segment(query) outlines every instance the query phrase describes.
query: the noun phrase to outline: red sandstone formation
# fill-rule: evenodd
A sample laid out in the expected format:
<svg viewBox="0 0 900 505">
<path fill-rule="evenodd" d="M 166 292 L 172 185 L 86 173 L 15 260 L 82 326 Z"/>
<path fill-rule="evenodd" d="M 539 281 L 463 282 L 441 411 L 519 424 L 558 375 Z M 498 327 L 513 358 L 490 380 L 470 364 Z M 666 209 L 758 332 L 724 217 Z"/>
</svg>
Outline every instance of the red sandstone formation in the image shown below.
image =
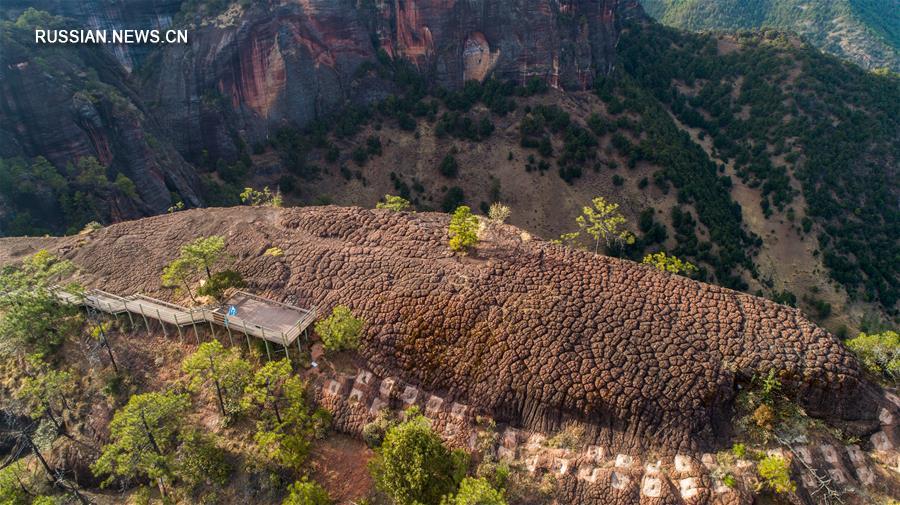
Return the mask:
<svg viewBox="0 0 900 505">
<path fill-rule="evenodd" d="M 773 369 L 811 415 L 841 423 L 857 434 L 875 432 L 882 394 L 863 378 L 857 361 L 833 337 L 804 318 L 799 311 L 766 300 L 654 270 L 646 266 L 524 238 L 520 231 L 510 226 L 489 226 L 478 249 L 468 258 L 453 257 L 446 244 L 447 215 L 398 213 L 354 208 L 322 207 L 284 210 L 243 208 L 189 211 L 110 226 L 84 237 L 67 237 L 45 242 L 81 267 L 84 284 L 123 294 L 142 291 L 167 296 L 158 281 L 162 267 L 176 255 L 179 245 L 209 234 L 225 234 L 230 254 L 254 290 L 299 304 L 317 304 L 323 313 L 336 304 L 346 304 L 369 322 L 359 357 L 379 377 L 395 377 L 517 426 L 548 432 L 570 419 L 588 423 L 597 442 L 620 451 L 696 452 L 712 447 L 728 432 L 729 407 L 738 386 Z M 1 257 L 11 255 L 17 239 L 0 240 Z M 284 257 L 275 258 L 261 254 L 272 245 L 284 249 Z"/>
</svg>

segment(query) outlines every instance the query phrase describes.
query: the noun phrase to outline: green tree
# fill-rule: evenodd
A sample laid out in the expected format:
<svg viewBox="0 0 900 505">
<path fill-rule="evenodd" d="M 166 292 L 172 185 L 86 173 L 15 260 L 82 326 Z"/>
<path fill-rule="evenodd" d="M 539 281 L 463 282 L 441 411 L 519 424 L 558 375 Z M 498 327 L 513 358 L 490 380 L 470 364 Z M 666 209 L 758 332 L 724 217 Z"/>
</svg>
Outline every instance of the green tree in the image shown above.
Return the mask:
<svg viewBox="0 0 900 505">
<path fill-rule="evenodd" d="M 163 496 L 167 495 L 166 484 L 172 477 L 174 451 L 191 401 L 186 394 L 152 392 L 133 395 L 125 406 L 116 411 L 109 426 L 110 434 L 110 442 L 102 448 L 101 457 L 90 466 L 96 475 L 110 475 L 104 484 L 109 484 L 116 476 L 128 478 L 149 478 L 156 481 Z"/>
<path fill-rule="evenodd" d="M 35 353 L 47 354 L 63 341 L 66 336 L 75 333 L 82 323 L 80 312 L 75 305 L 62 303 L 56 295 L 53 286 L 74 271 L 72 264 L 56 257 L 44 249 L 23 261 L 20 266 L 8 266 L 0 269 L 0 355 L 15 356 L 19 358 Z M 69 293 L 79 297 L 81 288 L 73 283 L 63 287 Z"/>
<path fill-rule="evenodd" d="M 305 385 L 300 377 L 292 375 L 291 364 L 287 359 L 269 362 L 257 371 L 245 390 L 243 405 L 246 410 L 256 409 L 258 413 L 257 432 L 254 437 L 259 449 L 265 456 L 286 466 L 297 469 L 304 463 L 313 439 L 324 431 L 328 421 L 327 414 L 323 411 L 310 412 L 305 391 Z"/>
<path fill-rule="evenodd" d="M 376 204 L 376 208 L 381 209 L 387 209 L 395 211 L 405 211 L 409 209 L 411 205 L 409 201 L 403 197 L 386 194 L 384 197 L 384 202 L 379 202 Z"/>
<path fill-rule="evenodd" d="M 190 386 L 193 391 L 197 391 L 206 384 L 213 384 L 220 412 L 224 416 L 233 415 L 239 411 L 245 388 L 249 382 L 252 374 L 252 367 L 248 362 L 241 358 L 237 348 L 226 349 L 216 339 L 201 344 L 195 352 L 183 360 L 182 367 L 183 371 L 191 378 Z"/>
<path fill-rule="evenodd" d="M 289 494 L 282 503 L 282 505 L 329 505 L 333 503 L 325 489 L 319 484 L 304 477 L 304 478 L 293 483 L 289 488 Z"/>
<path fill-rule="evenodd" d="M 650 265 L 662 271 L 678 274 L 690 274 L 697 271 L 697 267 L 689 262 L 681 260 L 675 256 L 667 255 L 664 251 L 652 254 L 646 254 L 641 263 Z"/>
<path fill-rule="evenodd" d="M 26 485 L 24 472 L 20 471 L 20 462 L 16 461 L 0 469 L 0 504 L 7 505 L 27 505 L 29 501 L 30 492 Z"/>
<path fill-rule="evenodd" d="M 331 315 L 315 324 L 315 331 L 321 338 L 325 349 L 332 351 L 337 351 L 349 349 L 356 349 L 365 323 L 364 319 L 354 317 L 350 309 L 342 304 L 334 307 Z"/>
<path fill-rule="evenodd" d="M 242 288 L 247 285 L 241 274 L 235 270 L 230 269 L 214 273 L 198 290 L 198 294 L 202 296 L 210 296 L 218 300 L 222 299 L 226 291 L 230 288 Z"/>
<path fill-rule="evenodd" d="M 873 373 L 895 381 L 900 380 L 900 334 L 894 331 L 886 331 L 881 333 L 873 334 L 860 333 L 857 337 L 850 339 L 846 342 L 847 347 L 857 354 L 864 366 Z"/>
<path fill-rule="evenodd" d="M 441 163 L 439 167 L 439 172 L 444 176 L 448 178 L 455 178 L 458 174 L 459 169 L 457 160 L 455 158 L 452 154 L 448 154 L 443 158 Z"/>
<path fill-rule="evenodd" d="M 601 241 L 609 248 L 614 244 L 633 243 L 635 238 L 624 226 L 627 220 L 618 212 L 619 204 L 609 203 L 602 197 L 597 197 L 592 200 L 592 206 L 584 206 L 581 215 L 576 218 L 576 225 L 594 239 L 594 253 L 598 252 Z"/>
<path fill-rule="evenodd" d="M 215 436 L 204 433 L 197 429 L 187 429 L 180 436 L 180 443 L 175 454 L 173 464 L 173 474 L 182 482 L 193 489 L 207 483 L 223 486 L 228 482 L 228 477 L 233 473 L 233 468 L 226 458 L 226 452 L 217 445 Z"/>
<path fill-rule="evenodd" d="M 210 236 L 198 239 L 181 247 L 181 257 L 190 263 L 204 270 L 208 279 L 212 278 L 211 269 L 225 257 L 225 244 L 223 236 Z"/>
<path fill-rule="evenodd" d="M 507 505 L 502 492 L 496 489 L 484 478 L 479 478 L 465 477 L 460 484 L 459 489 L 455 495 L 445 497 L 442 501 L 442 505 Z"/>
<path fill-rule="evenodd" d="M 471 209 L 467 206 L 463 205 L 456 208 L 451 218 L 448 231 L 449 237 L 449 246 L 453 251 L 460 252 L 464 254 L 478 243 L 478 231 L 479 225 L 478 218 L 471 213 Z"/>
<path fill-rule="evenodd" d="M 292 369 L 290 362 L 286 359 L 276 361 L 270 361 L 256 371 L 252 379 L 245 388 L 242 403 L 244 410 L 258 409 L 264 413 L 270 412 L 278 423 L 283 423 L 283 418 L 281 412 L 285 394 L 285 385 L 291 377 Z"/>
<path fill-rule="evenodd" d="M 191 284 L 196 281 L 197 275 L 197 267 L 186 258 L 180 257 L 174 260 L 165 267 L 161 278 L 162 286 L 179 289 L 184 289 L 189 295 L 193 303 L 197 303 L 191 288 Z"/>
<path fill-rule="evenodd" d="M 27 359 L 26 375 L 19 390 L 16 392 L 16 396 L 23 404 L 30 417 L 35 420 L 46 416 L 56 428 L 58 433 L 66 432 L 61 415 L 68 406 L 67 397 L 71 395 L 75 388 L 75 384 L 69 372 L 52 369 L 43 359 L 41 355 L 31 355 Z"/>
<path fill-rule="evenodd" d="M 454 493 L 465 474 L 467 455 L 461 451 L 450 451 L 432 429 L 428 420 L 424 416 L 411 411 L 408 420 L 393 427 L 386 434 L 384 440 L 370 464 L 370 470 L 377 488 L 392 498 L 399 505 L 410 505 L 419 504 L 430 505 L 439 504 L 444 496 Z"/>
</svg>

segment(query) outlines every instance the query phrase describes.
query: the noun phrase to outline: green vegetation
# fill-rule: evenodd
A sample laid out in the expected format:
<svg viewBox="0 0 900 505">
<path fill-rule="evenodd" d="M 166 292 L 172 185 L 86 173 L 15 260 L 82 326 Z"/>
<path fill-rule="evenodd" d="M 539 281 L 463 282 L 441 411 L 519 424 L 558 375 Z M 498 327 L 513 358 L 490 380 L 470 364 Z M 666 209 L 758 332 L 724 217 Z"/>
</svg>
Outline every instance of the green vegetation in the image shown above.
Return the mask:
<svg viewBox="0 0 900 505">
<path fill-rule="evenodd" d="M 643 258 L 642 263 L 650 265 L 662 271 L 677 274 L 685 274 L 689 275 L 697 270 L 696 266 L 688 262 L 682 260 L 675 256 L 667 255 L 664 251 L 659 253 L 649 254 Z"/>
<path fill-rule="evenodd" d="M 495 223 L 500 224 L 504 223 L 511 213 L 511 209 L 507 206 L 498 202 L 494 202 L 496 203 L 491 204 L 488 211 L 488 216 L 491 221 Z"/>
<path fill-rule="evenodd" d="M 764 458 L 757 463 L 757 471 L 761 479 L 763 485 L 779 494 L 793 492 L 796 490 L 796 485 L 790 478 L 790 467 L 789 463 L 784 457 L 771 455 Z"/>
<path fill-rule="evenodd" d="M 167 496 L 167 485 L 174 476 L 174 457 L 178 436 L 183 426 L 183 418 L 190 405 L 189 397 L 183 394 L 151 392 L 132 396 L 126 405 L 116 412 L 110 424 L 110 443 L 103 447 L 101 456 L 92 466 L 92 470 L 99 475 L 110 475 L 105 484 L 112 483 L 113 477 L 138 478 L 148 478 L 157 482 L 162 495 Z"/>
<path fill-rule="evenodd" d="M 744 288 L 731 272 L 738 267 L 754 271 L 747 253 L 762 242 L 742 231 L 740 209 L 728 197 L 730 182 L 715 163 L 666 117 L 667 112 L 655 104 L 663 104 L 682 122 L 711 138 L 715 155 L 723 161 L 732 161 L 737 176 L 762 193 L 761 209 L 766 216 L 789 208 L 795 197 L 791 177 L 799 181 L 808 206 L 802 226 L 806 234 L 816 229 L 820 252 L 832 278 L 844 286 L 852 298 L 860 297 L 893 311 L 900 295 L 900 263 L 894 260 L 900 252 L 900 215 L 891 204 L 896 187 L 888 169 L 900 154 L 900 145 L 895 141 L 900 127 L 900 79 L 870 74 L 805 47 L 795 48 L 790 40 L 775 33 L 738 35 L 739 49 L 720 54 L 716 36 L 681 33 L 655 24 L 633 25 L 625 32 L 619 46 L 623 75 L 614 82 L 600 80 L 596 89 L 601 98 L 616 100 L 622 95 L 624 108 L 640 114 L 644 137 L 634 153 L 664 167 L 660 175 L 679 189 L 679 203 L 693 203 L 700 221 L 709 229 L 714 248 L 674 251 L 680 256 L 701 259 L 714 267 L 718 283 Z"/>
<path fill-rule="evenodd" d="M 448 230 L 449 240 L 449 246 L 451 250 L 464 254 L 478 243 L 478 236 L 479 222 L 477 217 L 472 214 L 469 206 L 459 206 L 454 212 L 451 218 Z"/>
<path fill-rule="evenodd" d="M 364 319 L 354 317 L 349 307 L 342 305 L 337 305 L 333 309 L 331 314 L 326 318 L 315 323 L 315 331 L 322 340 L 324 348 L 330 351 L 352 350 L 358 348 L 361 335 L 365 323 Z"/>
<path fill-rule="evenodd" d="M 281 207 L 283 203 L 283 199 L 279 190 L 272 192 L 267 185 L 261 192 L 247 186 L 240 195 L 240 199 L 243 204 L 254 206 L 260 206 Z"/>
<path fill-rule="evenodd" d="M 257 424 L 257 431 L 254 437 L 261 455 L 266 460 L 278 463 L 292 469 L 302 468 L 314 439 L 323 433 L 330 421 L 328 414 L 322 410 L 310 411 L 305 392 L 305 384 L 301 378 L 292 374 L 292 367 L 287 359 L 268 362 L 256 372 L 246 388 L 242 406 L 247 412 L 256 412 Z"/>
<path fill-rule="evenodd" d="M 428 420 L 416 411 L 410 411 L 408 415 L 408 420 L 393 427 L 387 431 L 381 447 L 377 449 L 375 458 L 369 463 L 376 487 L 390 497 L 398 505 L 438 505 L 445 496 L 453 495 L 465 476 L 467 457 L 463 451 L 450 451 L 443 444 L 438 435 L 434 433 Z"/>
<path fill-rule="evenodd" d="M 446 497 L 441 501 L 441 505 L 507 505 L 502 492 L 497 490 L 484 478 L 478 478 L 466 477 L 460 482 L 459 489 L 455 495 Z"/>
<path fill-rule="evenodd" d="M 625 228 L 626 220 L 618 211 L 619 205 L 614 203 L 610 203 L 601 197 L 594 197 L 591 206 L 583 206 L 582 213 L 576 219 L 576 223 L 581 231 L 568 234 L 564 234 L 561 238 L 562 243 L 571 244 L 577 243 L 583 231 L 593 240 L 593 249 L 596 254 L 602 241 L 608 251 L 615 246 L 620 247 L 624 245 L 634 243 L 635 239 L 634 235 Z"/>
<path fill-rule="evenodd" d="M 280 247 L 275 246 L 267 248 L 262 255 L 272 257 L 281 257 L 284 255 L 284 251 Z"/>
<path fill-rule="evenodd" d="M 900 334 L 894 331 L 885 331 L 881 333 L 871 334 L 861 333 L 856 337 L 846 341 L 846 346 L 854 352 L 869 371 L 887 380 L 895 382 L 900 381 Z"/>
<path fill-rule="evenodd" d="M 458 174 L 459 169 L 458 167 L 458 163 L 453 154 L 448 154 L 443 158 L 439 167 L 439 171 L 444 177 L 451 178 L 455 178 Z"/>
<path fill-rule="evenodd" d="M 82 323 L 81 315 L 76 307 L 61 303 L 51 288 L 74 271 L 73 265 L 65 260 L 61 260 L 44 249 L 22 261 L 21 266 L 8 266 L 0 269 L 0 356 L 15 356 L 20 358 L 33 354 L 49 354 L 59 346 L 67 336 L 75 333 Z M 81 291 L 77 285 L 71 284 L 62 288 L 77 296 Z"/>
<path fill-rule="evenodd" d="M 398 212 L 407 211 L 411 206 L 410 202 L 406 199 L 402 197 L 388 194 L 384 195 L 384 201 L 376 203 L 376 208 L 393 210 Z"/>
<path fill-rule="evenodd" d="M 191 286 L 198 278 L 196 266 L 189 260 L 183 257 L 179 257 L 174 260 L 163 269 L 163 273 L 161 277 L 161 282 L 162 286 L 176 289 L 176 295 L 180 294 L 182 289 L 188 294 L 193 303 L 197 303 Z"/>
<path fill-rule="evenodd" d="M 62 413 L 68 406 L 67 398 L 71 396 L 75 389 L 76 385 L 70 373 L 66 371 L 56 370 L 43 361 L 40 355 L 32 355 L 27 358 L 27 367 L 24 371 L 26 375 L 20 388 L 16 393 L 16 398 L 23 403 L 24 410 L 35 420 L 45 417 L 50 420 L 56 429 L 57 433 L 63 433 L 65 429 L 62 422 Z"/>
<path fill-rule="evenodd" d="M 213 385 L 220 411 L 223 416 L 233 415 L 239 411 L 244 389 L 249 382 L 252 368 L 249 362 L 242 359 L 238 350 L 233 347 L 226 350 L 217 340 L 201 343 L 196 351 L 185 359 L 182 364 L 182 369 L 190 378 L 190 386 L 193 391 L 198 391 L 202 386 L 209 384 Z"/>
<path fill-rule="evenodd" d="M 198 281 L 200 275 L 205 274 L 207 279 L 197 290 L 197 294 L 220 299 L 228 288 L 240 288 L 246 286 L 243 278 L 239 272 L 232 270 L 225 270 L 212 273 L 215 268 L 229 259 L 226 253 L 224 237 L 220 236 L 211 236 L 197 239 L 181 247 L 179 256 L 164 267 L 161 282 L 163 286 L 186 291 L 194 303 L 197 301 L 191 288 L 192 284 Z"/>
<path fill-rule="evenodd" d="M 282 505 L 330 505 L 332 502 L 326 490 L 316 482 L 310 481 L 306 477 L 293 483 L 289 489 L 289 495 L 282 503 Z"/>
<path fill-rule="evenodd" d="M 799 0 L 785 0 L 777 2 L 753 0 L 641 0 L 650 15 L 668 25 L 691 30 L 751 30 L 761 28 L 772 28 L 795 31 L 821 49 L 868 67 L 890 67 L 896 72 L 900 71 L 900 14 L 895 3 L 885 0 L 841 0 L 826 2 Z"/>
</svg>

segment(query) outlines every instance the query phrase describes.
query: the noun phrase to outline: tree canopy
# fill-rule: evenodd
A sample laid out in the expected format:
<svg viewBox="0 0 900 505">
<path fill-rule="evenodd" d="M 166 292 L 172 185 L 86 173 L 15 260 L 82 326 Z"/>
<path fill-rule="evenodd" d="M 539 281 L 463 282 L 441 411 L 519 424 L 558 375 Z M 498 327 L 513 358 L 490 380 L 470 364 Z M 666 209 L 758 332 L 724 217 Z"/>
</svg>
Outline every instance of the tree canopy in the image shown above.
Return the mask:
<svg viewBox="0 0 900 505">
<path fill-rule="evenodd" d="M 8 266 L 0 269 L 0 354 L 22 357 L 34 353 L 49 353 L 80 326 L 82 321 L 77 307 L 62 303 L 51 289 L 55 284 L 74 271 L 73 265 L 68 261 L 59 259 L 44 249 L 25 259 L 21 266 Z M 67 292 L 78 295 L 82 291 L 76 284 L 69 284 L 63 287 Z"/>
<path fill-rule="evenodd" d="M 630 244 L 635 241 L 634 235 L 625 228 L 627 221 L 620 213 L 618 204 L 608 202 L 602 197 L 594 197 L 592 201 L 592 206 L 583 206 L 581 215 L 576 218 L 576 223 L 581 231 L 585 232 L 594 239 L 594 250 L 596 253 L 602 240 L 607 249 L 614 245 Z"/>
<path fill-rule="evenodd" d="M 334 307 L 331 315 L 315 324 L 315 331 L 321 338 L 325 349 L 333 351 L 352 349 L 356 349 L 359 345 L 359 341 L 365 321 L 364 319 L 354 317 L 349 307 L 339 305 Z"/>
<path fill-rule="evenodd" d="M 191 378 L 191 389 L 196 391 L 206 384 L 210 384 L 214 387 L 220 411 L 223 416 L 233 415 L 239 412 L 245 388 L 249 382 L 252 374 L 252 368 L 249 362 L 241 358 L 239 351 L 235 348 L 225 349 L 219 341 L 213 340 L 201 344 L 195 352 L 183 360 L 182 367 L 183 371 Z"/>
<path fill-rule="evenodd" d="M 479 225 L 478 218 L 471 213 L 471 209 L 467 206 L 463 205 L 456 208 L 451 218 L 448 230 L 449 238 L 449 245 L 451 250 L 465 254 L 470 249 L 478 243 L 478 231 Z"/>
<path fill-rule="evenodd" d="M 377 488 L 388 495 L 399 505 L 438 505 L 444 497 L 455 493 L 465 473 L 466 465 L 466 453 L 448 450 L 439 437 L 432 429 L 428 420 L 420 414 L 414 412 L 408 420 L 389 429 L 381 446 L 370 464 L 371 471 Z"/>
<path fill-rule="evenodd" d="M 187 395 L 168 392 L 151 392 L 132 396 L 126 405 L 116 411 L 110 424 L 110 442 L 102 448 L 102 454 L 91 467 L 97 475 L 110 475 L 106 482 L 111 482 L 114 477 L 136 478 L 146 477 L 163 482 L 171 478 L 173 467 L 173 456 L 190 402 Z"/>
</svg>

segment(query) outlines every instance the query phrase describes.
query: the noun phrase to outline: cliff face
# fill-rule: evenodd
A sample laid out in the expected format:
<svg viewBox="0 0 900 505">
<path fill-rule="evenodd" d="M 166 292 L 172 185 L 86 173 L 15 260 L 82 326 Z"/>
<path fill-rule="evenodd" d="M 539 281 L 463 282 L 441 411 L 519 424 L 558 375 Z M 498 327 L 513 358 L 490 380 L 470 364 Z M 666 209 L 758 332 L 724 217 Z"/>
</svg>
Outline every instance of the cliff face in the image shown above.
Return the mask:
<svg viewBox="0 0 900 505">
<path fill-rule="evenodd" d="M 358 72 L 363 62 L 375 62 L 381 49 L 390 57 L 408 59 L 425 76 L 438 85 L 454 89 L 470 79 L 482 80 L 490 76 L 522 82 L 535 76 L 560 89 L 575 90 L 588 88 L 596 72 L 608 72 L 614 64 L 614 48 L 622 19 L 642 12 L 635 2 L 619 0 L 557 2 L 548 0 L 459 2 L 455 1 L 402 1 L 359 3 L 354 1 L 308 0 L 302 2 L 255 4 L 243 10 L 236 6 L 194 30 L 190 46 L 168 46 L 155 64 L 166 72 L 157 71 L 146 91 L 159 106 L 160 116 L 170 126 L 179 126 L 175 141 L 181 152 L 236 131 L 255 139 L 264 138 L 270 126 L 286 120 L 302 125 L 335 110 L 347 101 L 366 102 L 388 95 L 393 87 L 390 83 Z"/>
<path fill-rule="evenodd" d="M 124 219 L 164 212 L 173 202 L 171 192 L 189 204 L 200 204 L 199 188 L 194 170 L 171 145 L 140 98 L 135 84 L 111 55 L 96 46 L 34 46 L 31 26 L 18 27 L 5 22 L 0 56 L 3 78 L 0 82 L 0 158 L 43 156 L 48 159 L 64 177 L 72 175 L 68 166 L 87 156 L 95 157 L 103 166 L 111 180 L 121 173 L 134 182 L 136 195 L 111 204 L 109 210 L 103 212 L 105 219 Z"/>
<path fill-rule="evenodd" d="M 109 30 L 126 28 L 133 29 L 163 29 L 172 25 L 175 16 L 179 11 L 182 0 L 128 0 L 124 1 L 84 0 L 75 2 L 64 0 L 10 0 L 4 2 L 0 10 L 7 19 L 15 19 L 29 7 L 73 20 L 76 26 L 86 29 L 102 29 Z M 153 49 L 152 45 L 122 45 L 112 47 L 112 55 L 127 72 L 134 70 Z"/>
<path fill-rule="evenodd" d="M 189 205 L 201 204 L 196 169 L 184 161 L 234 159 L 238 156 L 237 137 L 249 142 L 265 140 L 271 131 L 284 124 L 304 125 L 335 112 L 348 103 L 369 103 L 395 92 L 397 86 L 376 72 L 364 71 L 362 64 L 399 58 L 409 60 L 423 77 L 436 86 L 457 88 L 467 80 L 494 77 L 519 81 L 537 77 L 560 89 L 579 90 L 589 87 L 594 74 L 611 70 L 621 20 L 642 12 L 633 0 L 420 1 L 317 0 L 234 3 L 215 13 L 202 3 L 199 12 L 186 12 L 179 1 L 74 2 L 15 0 L 0 10 L 4 18 L 15 21 L 29 6 L 66 19 L 52 22 L 85 28 L 147 28 L 189 27 L 189 44 L 156 46 L 36 46 L 30 38 L 34 26 L 48 27 L 48 18 L 33 20 L 30 26 L 6 30 L 2 59 L 4 78 L 0 88 L 0 158 L 45 156 L 65 176 L 66 165 L 86 156 L 96 156 L 112 178 L 121 172 L 135 183 L 140 198 L 124 198 L 100 219 L 119 220 L 163 212 L 179 198 Z"/>
</svg>

